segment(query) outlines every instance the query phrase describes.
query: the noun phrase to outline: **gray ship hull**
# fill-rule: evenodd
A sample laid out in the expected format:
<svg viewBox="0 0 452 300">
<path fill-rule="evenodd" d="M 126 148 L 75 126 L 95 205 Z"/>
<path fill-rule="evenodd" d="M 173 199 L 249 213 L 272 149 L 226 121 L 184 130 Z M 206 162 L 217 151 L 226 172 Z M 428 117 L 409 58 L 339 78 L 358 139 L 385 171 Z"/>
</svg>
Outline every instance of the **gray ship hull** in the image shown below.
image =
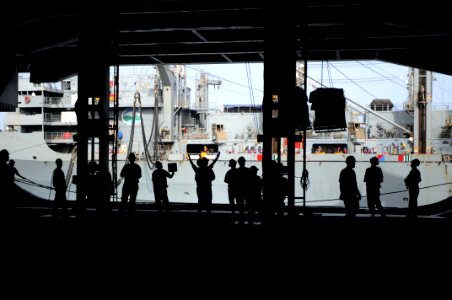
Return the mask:
<svg viewBox="0 0 452 300">
<path fill-rule="evenodd" d="M 339 186 L 338 179 L 340 171 L 345 167 L 345 154 L 308 154 L 307 159 L 307 169 L 309 173 L 309 184 L 306 194 L 306 206 L 343 206 L 342 201 L 338 199 L 339 193 Z M 59 157 L 63 159 L 63 169 L 67 175 L 71 155 L 55 153 L 51 149 L 35 151 L 31 155 L 12 149 L 10 158 L 15 159 L 17 168 L 22 175 L 41 186 L 34 186 L 18 182 L 18 185 L 37 196 L 44 199 L 53 199 L 55 192 L 42 186 L 50 186 L 52 173 L 55 167 L 55 159 Z M 451 167 L 449 162 L 445 161 L 444 156 L 431 154 L 411 156 L 422 160 L 419 169 L 422 175 L 421 190 L 418 201 L 421 206 L 435 203 L 452 196 L 450 185 L 452 181 L 452 174 L 447 170 Z M 410 170 L 410 161 L 397 161 L 398 156 L 386 155 L 380 165 L 384 175 L 384 181 L 381 188 L 381 199 L 383 206 L 400 208 L 407 207 L 408 194 L 403 181 Z M 163 161 L 164 168 L 167 169 L 167 162 L 176 162 L 178 170 L 173 178 L 168 180 L 168 195 L 171 202 L 184 203 L 196 203 L 197 199 L 194 173 L 188 160 L 181 160 L 177 161 Z M 213 195 L 213 203 L 224 204 L 228 203 L 227 186 L 224 182 L 224 176 L 229 169 L 228 162 L 230 158 L 237 158 L 237 155 L 223 154 L 214 167 L 216 178 L 212 183 Z M 154 202 L 153 188 L 151 179 L 152 173 L 144 161 L 137 161 L 143 172 L 140 182 L 137 200 L 141 202 Z M 360 190 L 364 197 L 366 193 L 363 180 L 365 169 L 369 167 L 370 154 L 355 154 L 357 161 L 355 169 Z M 300 181 L 304 163 L 298 159 L 295 166 L 295 194 L 296 198 L 304 196 Z M 258 175 L 263 176 L 261 162 L 255 158 L 256 154 L 244 154 L 248 166 L 256 165 L 259 169 Z M 70 184 L 69 189 L 68 199 L 75 200 L 76 185 Z M 361 207 L 367 207 L 366 198 L 361 199 Z M 304 204 L 302 199 L 296 199 L 296 205 L 302 206 Z M 118 173 L 122 167 L 125 161 L 118 161 Z M 118 198 L 120 198 L 122 185 L 118 185 Z M 37 157 L 29 160 L 28 156 Z M 298 158 L 301 158 L 301 154 L 297 154 Z"/>
</svg>

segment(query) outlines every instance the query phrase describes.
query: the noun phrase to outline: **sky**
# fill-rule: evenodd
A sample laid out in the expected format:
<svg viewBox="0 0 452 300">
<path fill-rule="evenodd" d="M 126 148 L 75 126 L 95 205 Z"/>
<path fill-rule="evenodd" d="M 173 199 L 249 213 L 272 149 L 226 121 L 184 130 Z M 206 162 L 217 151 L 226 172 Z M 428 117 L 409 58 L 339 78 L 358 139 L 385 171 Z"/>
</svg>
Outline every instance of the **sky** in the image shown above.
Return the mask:
<svg viewBox="0 0 452 300">
<path fill-rule="evenodd" d="M 309 62 L 307 67 L 308 77 L 308 94 L 322 84 L 327 87 L 343 88 L 346 97 L 364 106 L 368 106 L 373 99 L 389 99 L 396 105 L 402 105 L 408 98 L 408 91 L 407 87 L 409 67 L 377 61 L 342 61 L 340 62 Z M 201 70 L 207 73 L 210 79 L 223 81 L 219 88 L 209 87 L 209 101 L 221 104 L 253 104 L 261 104 L 263 96 L 263 63 L 247 65 L 243 64 L 201 65 L 191 65 L 187 67 L 188 80 L 192 80 Z M 433 102 L 441 104 L 452 104 L 452 77 L 435 72 L 433 78 Z M 248 88 L 248 82 L 252 83 L 252 90 Z M 189 87 L 195 85 L 188 82 Z"/>
<path fill-rule="evenodd" d="M 6 113 L 7 112 L 0 112 L 0 130 L 4 131 L 3 130 L 4 124 L 3 119 L 4 121 L 4 117 Z"/>
<path fill-rule="evenodd" d="M 308 74 L 308 93 L 322 84 L 327 87 L 343 88 L 346 97 L 367 107 L 374 98 L 389 99 L 396 105 L 402 105 L 408 98 L 407 82 L 409 67 L 386 63 L 379 61 L 353 61 L 319 62 L 308 62 L 307 70 Z M 187 65 L 187 86 L 191 87 L 192 91 L 191 100 L 195 99 L 195 79 L 199 77 L 202 71 L 206 72 L 209 80 L 221 80 L 221 86 L 209 86 L 209 100 L 210 104 L 217 107 L 224 104 L 232 104 L 257 105 L 262 104 L 263 92 L 263 63 L 251 63 L 249 64 Z M 432 100 L 437 104 L 452 104 L 452 77 L 438 73 L 434 73 Z M 4 113 L 0 113 L 0 128 L 3 129 L 3 117 Z"/>
</svg>

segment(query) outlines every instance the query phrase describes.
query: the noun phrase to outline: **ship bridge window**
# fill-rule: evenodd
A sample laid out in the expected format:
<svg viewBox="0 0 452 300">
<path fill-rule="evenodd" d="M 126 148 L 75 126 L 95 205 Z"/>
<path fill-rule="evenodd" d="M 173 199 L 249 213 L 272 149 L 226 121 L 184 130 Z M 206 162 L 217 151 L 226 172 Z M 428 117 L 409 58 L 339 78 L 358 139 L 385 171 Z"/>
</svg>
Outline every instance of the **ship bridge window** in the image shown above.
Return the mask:
<svg viewBox="0 0 452 300">
<path fill-rule="evenodd" d="M 375 99 L 371 101 L 370 106 L 371 110 L 376 111 L 392 111 L 392 110 L 394 106 L 391 100 L 389 99 Z"/>
<path fill-rule="evenodd" d="M 187 153 L 194 154 L 199 154 L 203 152 L 213 153 L 217 153 L 218 151 L 218 145 L 216 144 L 187 144 Z"/>
<path fill-rule="evenodd" d="M 212 128 L 213 130 L 222 131 L 223 129 L 223 124 L 214 124 L 216 123 L 212 124 Z"/>
<path fill-rule="evenodd" d="M 312 147 L 311 152 L 315 154 L 339 154 L 348 153 L 348 148 L 346 143 L 314 143 Z"/>
</svg>

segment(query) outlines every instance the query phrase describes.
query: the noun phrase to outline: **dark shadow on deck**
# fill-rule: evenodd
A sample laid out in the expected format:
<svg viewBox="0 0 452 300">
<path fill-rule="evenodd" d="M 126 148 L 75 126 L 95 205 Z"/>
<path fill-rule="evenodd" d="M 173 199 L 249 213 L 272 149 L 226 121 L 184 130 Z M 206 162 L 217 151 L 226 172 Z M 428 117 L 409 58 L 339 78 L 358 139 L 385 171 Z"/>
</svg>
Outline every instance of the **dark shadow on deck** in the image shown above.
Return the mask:
<svg viewBox="0 0 452 300">
<path fill-rule="evenodd" d="M 181 253 L 203 251 L 204 247 L 214 247 L 218 252 L 231 251 L 236 254 L 248 247 L 260 252 L 273 247 L 289 252 L 302 247 L 322 252 L 339 251 L 353 247 L 361 254 L 366 245 L 378 250 L 387 247 L 400 247 L 412 252 L 411 246 L 427 245 L 431 249 L 448 244 L 452 226 L 448 212 L 452 206 L 452 200 L 448 199 L 434 205 L 420 208 L 420 217 L 415 219 L 405 218 L 406 209 L 386 208 L 387 218 L 381 218 L 378 214 L 371 219 L 366 209 L 362 209 L 355 220 L 345 220 L 343 207 L 311 207 L 305 216 L 301 207 L 297 207 L 297 212 L 289 218 L 286 214 L 282 219 L 269 222 L 247 223 L 241 224 L 232 216 L 227 205 L 219 204 L 214 205 L 212 214 L 198 213 L 196 204 L 172 203 L 170 213 L 157 213 L 154 204 L 138 203 L 136 212 L 132 214 L 123 214 L 118 211 L 118 203 L 113 203 L 112 213 L 107 216 L 101 216 L 94 208 L 87 208 L 82 215 L 76 215 L 71 208 L 69 217 L 52 218 L 50 209 L 52 201 L 28 198 L 18 203 L 15 215 L 2 220 L 3 228 L 7 229 L 7 236 L 20 245 L 24 243 L 24 249 L 35 248 L 37 244 L 47 249 L 64 245 L 69 245 L 68 251 L 79 247 L 92 249 L 97 247 L 109 252 L 110 247 L 121 249 L 133 249 L 147 245 Z M 392 253 L 390 249 L 384 249 L 385 253 Z"/>
<path fill-rule="evenodd" d="M 50 268 L 64 270 L 65 275 L 75 270 L 84 277 L 95 276 L 90 272 L 99 268 L 123 276 L 116 271 L 123 268 L 127 275 L 130 270 L 160 274 L 166 274 L 171 278 L 183 275 L 184 280 L 189 279 L 196 281 L 197 271 L 210 278 L 211 274 L 231 274 L 248 279 L 251 271 L 263 277 L 294 276 L 299 272 L 306 273 L 308 268 L 322 277 L 334 270 L 339 278 L 353 266 L 362 274 L 363 270 L 371 273 L 396 269 L 408 270 L 423 261 L 429 265 L 441 266 L 449 260 L 451 248 L 450 241 L 451 223 L 448 218 L 423 217 L 411 219 L 396 215 L 390 215 L 384 219 L 378 217 L 370 218 L 366 213 L 353 220 L 346 220 L 342 214 L 315 214 L 310 217 L 300 215 L 270 224 L 238 224 L 232 221 L 230 212 L 216 210 L 210 215 L 197 213 L 190 210 L 174 211 L 168 214 L 160 214 L 153 210 L 139 209 L 134 215 L 122 215 L 115 209 L 110 217 L 100 218 L 95 210 L 87 210 L 83 217 L 52 218 L 48 208 L 19 208 L 14 219 L 2 224 L 6 232 L 2 237 L 6 257 L 13 260 L 16 270 L 18 263 L 37 272 L 37 276 Z"/>
</svg>

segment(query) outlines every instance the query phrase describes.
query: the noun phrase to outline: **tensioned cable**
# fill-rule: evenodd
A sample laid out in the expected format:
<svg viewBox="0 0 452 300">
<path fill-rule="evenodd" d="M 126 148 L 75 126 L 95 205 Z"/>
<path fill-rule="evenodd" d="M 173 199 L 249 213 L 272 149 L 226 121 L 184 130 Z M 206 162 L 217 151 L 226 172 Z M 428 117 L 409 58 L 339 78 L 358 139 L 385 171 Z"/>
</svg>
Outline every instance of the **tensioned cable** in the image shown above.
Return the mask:
<svg viewBox="0 0 452 300">
<path fill-rule="evenodd" d="M 375 99 L 379 98 L 377 97 L 362 87 L 344 73 L 338 69 L 338 68 L 333 65 L 330 65 L 334 68 L 341 74 L 346 78 L 348 79 L 359 88 L 365 92 L 366 93 L 373 97 Z"/>
</svg>

